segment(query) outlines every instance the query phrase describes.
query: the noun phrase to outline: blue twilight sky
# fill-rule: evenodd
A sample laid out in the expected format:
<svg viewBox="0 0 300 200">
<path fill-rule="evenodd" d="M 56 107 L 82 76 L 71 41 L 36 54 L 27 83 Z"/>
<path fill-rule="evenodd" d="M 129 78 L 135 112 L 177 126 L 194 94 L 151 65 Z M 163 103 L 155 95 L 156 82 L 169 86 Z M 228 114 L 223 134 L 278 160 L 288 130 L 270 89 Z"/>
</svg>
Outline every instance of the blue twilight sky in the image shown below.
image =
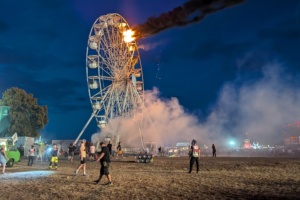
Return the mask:
<svg viewBox="0 0 300 200">
<path fill-rule="evenodd" d="M 300 0 L 247 0 L 242 4 L 219 11 L 206 16 L 202 21 L 187 26 L 170 28 L 150 37 L 139 40 L 140 50 L 143 67 L 145 90 L 151 90 L 156 86 L 160 92 L 159 97 L 165 100 L 175 96 L 186 112 L 196 115 L 200 121 L 205 121 L 215 107 L 220 97 L 220 93 L 226 83 L 233 84 L 238 87 L 247 83 L 260 80 L 263 75 L 263 67 L 270 62 L 280 63 L 285 73 L 292 78 L 291 84 L 299 84 L 297 77 L 300 72 Z M 37 98 L 40 105 L 47 105 L 49 112 L 49 123 L 42 132 L 42 136 L 55 139 L 75 139 L 90 116 L 92 111 L 89 100 L 86 79 L 85 59 L 88 35 L 92 25 L 99 16 L 111 13 L 118 13 L 124 17 L 131 26 L 143 23 L 150 17 L 159 15 L 183 4 L 187 0 L 55 0 L 30 0 L 22 1 L 0 0 L 0 93 L 12 87 L 18 87 L 33 95 Z M 82 137 L 88 137 L 98 130 L 94 119 Z"/>
</svg>

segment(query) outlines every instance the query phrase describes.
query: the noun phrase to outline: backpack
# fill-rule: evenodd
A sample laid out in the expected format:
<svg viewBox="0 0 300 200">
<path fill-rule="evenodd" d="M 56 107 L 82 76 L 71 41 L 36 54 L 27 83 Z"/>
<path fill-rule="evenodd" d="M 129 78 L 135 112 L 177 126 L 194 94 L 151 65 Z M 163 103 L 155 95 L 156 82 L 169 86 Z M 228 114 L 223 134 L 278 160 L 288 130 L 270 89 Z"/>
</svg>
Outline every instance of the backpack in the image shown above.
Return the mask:
<svg viewBox="0 0 300 200">
<path fill-rule="evenodd" d="M 200 148 L 196 145 L 194 145 L 192 149 L 192 157 L 199 157 L 200 153 Z"/>
</svg>

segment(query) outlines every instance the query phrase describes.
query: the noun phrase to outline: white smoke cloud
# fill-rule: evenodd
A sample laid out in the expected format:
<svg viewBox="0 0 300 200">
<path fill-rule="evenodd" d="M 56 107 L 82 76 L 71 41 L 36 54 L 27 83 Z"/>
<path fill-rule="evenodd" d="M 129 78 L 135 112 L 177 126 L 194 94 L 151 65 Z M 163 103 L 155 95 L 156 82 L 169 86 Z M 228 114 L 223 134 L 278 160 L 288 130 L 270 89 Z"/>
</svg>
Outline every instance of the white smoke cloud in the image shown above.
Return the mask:
<svg viewBox="0 0 300 200">
<path fill-rule="evenodd" d="M 210 135 L 215 137 L 220 136 L 233 135 L 237 136 L 241 139 L 247 137 L 244 135 L 247 131 L 249 137 L 257 141 L 265 143 L 276 143 L 282 141 L 282 137 L 280 127 L 283 123 L 298 121 L 300 117 L 300 91 L 299 84 L 297 82 L 297 76 L 287 74 L 279 64 L 270 64 L 263 67 L 262 76 L 258 81 L 245 83 L 240 86 L 230 83 L 225 84 L 221 92 L 217 103 L 204 125 L 207 131 Z"/>
<path fill-rule="evenodd" d="M 279 64 L 270 64 L 262 68 L 262 77 L 255 81 L 249 82 L 238 85 L 233 82 L 224 84 L 221 90 L 219 97 L 210 113 L 204 121 L 200 123 L 199 119 L 194 115 L 186 112 L 179 102 L 177 98 L 163 99 L 159 97 L 159 90 L 156 88 L 150 91 L 145 91 L 145 104 L 147 113 L 144 113 L 144 122 L 141 128 L 144 142 L 155 142 L 159 145 L 168 146 L 173 146 L 178 142 L 191 142 L 192 138 L 198 140 L 201 146 L 204 144 L 209 145 L 213 143 L 223 145 L 228 137 L 236 137 L 242 143 L 246 136 L 246 131 L 252 141 L 254 140 L 264 144 L 281 141 L 280 127 L 283 123 L 292 122 L 300 119 L 300 92 L 297 76 L 287 74 Z M 132 146 L 141 147 L 140 133 L 134 119 L 116 119 L 110 121 L 110 125 L 101 132 L 100 136 L 109 133 L 114 134 L 118 133 L 124 146 Z"/>
<path fill-rule="evenodd" d="M 144 143 L 153 142 L 159 145 L 168 146 L 172 146 L 176 144 L 176 142 L 188 142 L 195 137 L 199 137 L 200 129 L 200 125 L 196 117 L 185 113 L 183 107 L 179 103 L 177 98 L 165 99 L 159 98 L 159 92 L 157 88 L 150 91 L 145 91 L 145 102 L 146 110 L 143 114 L 143 119 L 141 125 L 141 135 L 139 131 L 137 121 L 134 119 L 115 119 L 110 121 L 110 125 L 103 129 L 100 135 L 112 134 L 115 135 L 116 133 L 120 134 L 120 141 L 127 146 L 132 146 L 141 147 L 141 136 L 142 135 Z M 98 137 L 94 136 L 92 137 L 96 138 Z"/>
</svg>

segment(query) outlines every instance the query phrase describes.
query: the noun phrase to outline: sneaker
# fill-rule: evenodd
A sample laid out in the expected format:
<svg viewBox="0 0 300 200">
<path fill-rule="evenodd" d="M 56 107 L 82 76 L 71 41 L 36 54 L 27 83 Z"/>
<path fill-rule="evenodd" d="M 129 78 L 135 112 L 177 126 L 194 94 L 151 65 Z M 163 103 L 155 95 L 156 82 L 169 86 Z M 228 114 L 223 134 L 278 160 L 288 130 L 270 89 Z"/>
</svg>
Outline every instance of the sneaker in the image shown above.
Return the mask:
<svg viewBox="0 0 300 200">
<path fill-rule="evenodd" d="M 96 185 L 97 184 L 101 181 L 99 180 L 96 180 L 94 181 Z"/>
<path fill-rule="evenodd" d="M 75 175 L 78 175 L 78 171 L 76 170 L 74 171 Z"/>
<path fill-rule="evenodd" d="M 83 176 L 87 176 L 87 174 L 85 173 L 83 173 Z"/>
<path fill-rule="evenodd" d="M 109 182 L 104 185 L 113 185 L 113 183 L 111 182 Z"/>
</svg>

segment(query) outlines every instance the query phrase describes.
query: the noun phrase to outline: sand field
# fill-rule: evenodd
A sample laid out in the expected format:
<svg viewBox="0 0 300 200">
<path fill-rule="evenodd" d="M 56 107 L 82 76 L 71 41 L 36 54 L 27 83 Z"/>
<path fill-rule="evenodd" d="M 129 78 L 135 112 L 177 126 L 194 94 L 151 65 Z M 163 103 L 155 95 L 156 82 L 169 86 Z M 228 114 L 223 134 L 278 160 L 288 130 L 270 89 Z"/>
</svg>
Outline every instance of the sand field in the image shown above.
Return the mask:
<svg viewBox="0 0 300 200">
<path fill-rule="evenodd" d="M 1 185 L 0 190 L 1 199 L 37 199 L 41 200 L 46 199 L 157 199 L 300 199 L 300 158 L 282 157 L 261 157 L 257 158 L 251 157 L 219 157 L 215 158 L 207 157 L 202 157 L 200 161 L 200 173 L 196 174 L 195 167 L 193 173 L 188 175 L 189 157 L 178 157 L 174 158 L 164 157 L 155 157 L 153 163 L 147 164 L 134 162 L 134 157 L 127 157 L 118 159 L 112 158 L 110 170 L 114 184 L 109 186 L 104 185 L 107 181 L 105 176 L 97 186 L 93 181 L 97 179 L 99 174 L 99 163 L 87 161 L 87 172 L 88 176 L 82 176 L 82 170 L 77 176 L 73 173 L 79 162 L 77 157 L 73 163 L 64 158 L 59 158 L 58 170 L 48 170 L 48 163 L 34 163 L 32 167 L 27 166 L 27 159 L 23 158 L 21 162 L 17 163 L 11 168 L 7 168 L 6 174 L 0 176 Z"/>
</svg>

